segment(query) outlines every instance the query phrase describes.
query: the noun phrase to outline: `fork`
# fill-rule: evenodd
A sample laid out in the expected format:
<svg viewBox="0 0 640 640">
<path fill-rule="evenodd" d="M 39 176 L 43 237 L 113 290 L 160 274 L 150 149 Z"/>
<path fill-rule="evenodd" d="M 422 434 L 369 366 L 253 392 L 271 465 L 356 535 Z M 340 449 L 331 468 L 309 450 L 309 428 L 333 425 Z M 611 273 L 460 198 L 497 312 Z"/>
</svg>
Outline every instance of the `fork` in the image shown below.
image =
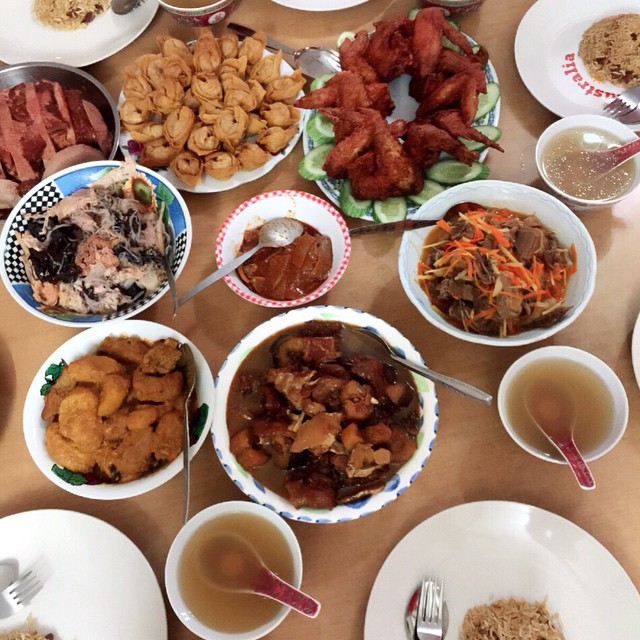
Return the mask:
<svg viewBox="0 0 640 640">
<path fill-rule="evenodd" d="M 33 571 L 28 571 L 19 577 L 11 584 L 0 593 L 0 618 L 7 618 L 19 612 L 42 588 L 42 584 Z"/>
<path fill-rule="evenodd" d="M 603 107 L 604 113 L 614 118 L 620 118 L 635 110 L 640 104 L 640 86 L 625 91 Z"/>
<path fill-rule="evenodd" d="M 420 593 L 416 615 L 417 619 L 416 624 L 416 633 L 418 640 L 442 640 L 443 636 L 443 603 L 444 599 L 443 586 L 443 579 L 424 578 L 421 585 Z"/>
</svg>

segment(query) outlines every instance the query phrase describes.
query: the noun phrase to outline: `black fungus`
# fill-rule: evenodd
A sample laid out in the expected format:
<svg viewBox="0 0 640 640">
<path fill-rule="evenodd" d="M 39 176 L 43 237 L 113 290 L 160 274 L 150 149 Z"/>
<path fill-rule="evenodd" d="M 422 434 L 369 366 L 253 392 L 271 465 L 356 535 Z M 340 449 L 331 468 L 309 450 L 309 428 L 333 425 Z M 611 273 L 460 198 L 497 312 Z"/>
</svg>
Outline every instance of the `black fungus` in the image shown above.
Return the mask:
<svg viewBox="0 0 640 640">
<path fill-rule="evenodd" d="M 134 280 L 127 287 L 122 284 L 118 284 L 118 288 L 123 294 L 131 299 L 131 302 L 135 301 L 139 299 L 145 295 L 146 291 L 143 287 L 139 286 Z"/>
<path fill-rule="evenodd" d="M 74 282 L 80 274 L 80 269 L 74 264 L 78 245 L 82 238 L 82 232 L 80 228 L 72 224 L 56 226 L 50 233 L 47 248 L 41 251 L 30 249 L 29 257 L 36 276 L 40 281 L 53 283 L 66 282 Z"/>
</svg>

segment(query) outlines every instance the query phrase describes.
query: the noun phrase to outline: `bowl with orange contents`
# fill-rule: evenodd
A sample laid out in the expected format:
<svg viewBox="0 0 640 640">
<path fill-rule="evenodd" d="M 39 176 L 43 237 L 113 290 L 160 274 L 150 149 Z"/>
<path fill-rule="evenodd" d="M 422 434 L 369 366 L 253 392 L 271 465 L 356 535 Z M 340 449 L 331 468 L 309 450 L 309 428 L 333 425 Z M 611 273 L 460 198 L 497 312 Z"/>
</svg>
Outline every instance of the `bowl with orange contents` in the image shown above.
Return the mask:
<svg viewBox="0 0 640 640">
<path fill-rule="evenodd" d="M 256 245 L 261 227 L 268 221 L 278 218 L 289 218 L 299 221 L 303 226 L 303 233 L 288 246 L 277 248 L 262 248 L 234 272 L 224 278 L 228 286 L 243 299 L 266 307 L 285 308 L 299 306 L 315 300 L 329 292 L 344 274 L 350 258 L 351 244 L 348 228 L 339 212 L 329 203 L 313 194 L 292 190 L 279 190 L 259 194 L 243 203 L 232 212 L 222 225 L 216 243 L 216 259 L 219 267 Z"/>
<path fill-rule="evenodd" d="M 518 346 L 544 340 L 573 323 L 585 309 L 594 291 L 597 263 L 595 248 L 587 229 L 574 213 L 554 196 L 529 186 L 501 181 L 488 180 L 457 185 L 435 196 L 418 210 L 416 217 L 434 221 L 434 226 L 406 233 L 401 243 L 398 266 L 402 285 L 410 300 L 427 321 L 450 335 L 467 341 L 494 346 Z"/>
</svg>

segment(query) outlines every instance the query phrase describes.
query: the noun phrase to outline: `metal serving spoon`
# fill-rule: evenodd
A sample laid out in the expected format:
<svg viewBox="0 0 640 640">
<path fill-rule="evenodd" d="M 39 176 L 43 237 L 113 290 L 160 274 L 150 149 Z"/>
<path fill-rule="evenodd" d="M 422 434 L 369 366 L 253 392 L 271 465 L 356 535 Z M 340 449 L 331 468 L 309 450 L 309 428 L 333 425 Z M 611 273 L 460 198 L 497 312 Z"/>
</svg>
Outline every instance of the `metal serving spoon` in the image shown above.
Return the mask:
<svg viewBox="0 0 640 640">
<path fill-rule="evenodd" d="M 206 572 L 207 578 L 220 589 L 227 591 L 255 593 L 277 601 L 313 619 L 318 615 L 320 608 L 319 602 L 281 579 L 266 566 L 257 551 L 242 537 L 234 533 L 221 533 L 211 539 L 218 551 L 212 563 L 214 571 Z"/>
<path fill-rule="evenodd" d="M 190 486 L 190 462 L 189 407 L 191 397 L 195 388 L 196 378 L 196 366 L 192 350 L 188 344 L 184 343 L 181 346 L 181 356 L 177 366 L 183 372 L 185 396 L 184 405 L 183 446 L 183 523 L 186 524 L 189 516 Z"/>
<path fill-rule="evenodd" d="M 384 338 L 369 329 L 362 327 L 355 327 L 354 332 L 373 341 L 377 344 L 385 348 L 392 360 L 422 376 L 464 395 L 487 404 L 492 403 L 492 396 L 485 392 L 469 384 L 452 377 L 434 371 L 423 365 L 411 362 L 398 355 Z"/>
<path fill-rule="evenodd" d="M 550 382 L 540 382 L 526 390 L 524 399 L 526 408 L 533 421 L 540 430 L 558 450 L 568 463 L 576 478 L 581 488 L 589 490 L 595 488 L 595 481 L 587 465 L 579 451 L 575 443 L 573 435 L 576 419 L 576 412 L 573 400 L 556 385 Z"/>
<path fill-rule="evenodd" d="M 118 15 L 124 15 L 130 13 L 134 9 L 144 2 L 144 0 L 111 0 L 111 8 L 114 13 Z"/>
<path fill-rule="evenodd" d="M 218 280 L 232 272 L 263 247 L 271 247 L 276 248 L 286 246 L 290 244 L 303 233 L 304 227 L 299 221 L 291 218 L 276 218 L 267 222 L 260 228 L 258 244 L 251 249 L 222 266 L 197 284 L 184 294 L 179 297 L 176 309 L 198 293 Z"/>
<path fill-rule="evenodd" d="M 295 64 L 303 74 L 309 77 L 317 78 L 330 73 L 335 73 L 341 70 L 339 55 L 335 50 L 321 47 L 309 46 L 298 49 L 294 49 L 275 40 L 267 36 L 266 47 L 272 50 L 279 50 L 288 55 L 292 56 Z M 249 37 L 257 33 L 253 29 L 234 23 L 228 23 L 227 28 L 245 37 Z"/>
</svg>

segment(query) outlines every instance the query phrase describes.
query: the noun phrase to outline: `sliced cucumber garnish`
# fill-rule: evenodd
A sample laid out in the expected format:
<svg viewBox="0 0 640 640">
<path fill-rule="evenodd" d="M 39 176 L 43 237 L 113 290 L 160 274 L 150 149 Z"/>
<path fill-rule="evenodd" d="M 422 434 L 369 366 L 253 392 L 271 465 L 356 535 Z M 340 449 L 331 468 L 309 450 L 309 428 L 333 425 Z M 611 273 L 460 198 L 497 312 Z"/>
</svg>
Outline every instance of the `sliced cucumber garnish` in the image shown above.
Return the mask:
<svg viewBox="0 0 640 640">
<path fill-rule="evenodd" d="M 470 165 L 464 163 L 456 160 L 448 160 L 439 161 L 430 167 L 426 173 L 426 177 L 439 183 L 449 185 L 464 183 L 474 180 L 485 179 L 489 174 L 489 170 L 488 166 L 482 163 L 475 161 Z"/>
<path fill-rule="evenodd" d="M 500 128 L 492 125 L 480 125 L 472 127 L 494 142 L 498 141 L 500 138 L 502 133 Z M 468 149 L 475 151 L 483 150 L 487 146 L 485 143 L 473 140 L 462 138 L 459 139 Z"/>
<path fill-rule="evenodd" d="M 327 156 L 334 147 L 334 144 L 325 144 L 315 147 L 309 151 L 299 163 L 298 167 L 298 171 L 301 176 L 307 179 L 316 181 L 326 179 L 328 175 L 322 168 Z"/>
<path fill-rule="evenodd" d="M 306 132 L 316 145 L 328 143 L 334 141 L 334 136 L 333 125 L 330 119 L 326 116 L 316 111 L 309 119 L 306 125 Z"/>
<path fill-rule="evenodd" d="M 310 85 L 310 89 L 313 90 L 318 89 L 324 86 L 329 79 L 335 75 L 334 73 L 327 73 L 313 80 Z"/>
<path fill-rule="evenodd" d="M 373 201 L 373 216 L 376 221 L 381 223 L 388 222 L 393 222 L 405 219 L 407 214 L 408 208 L 406 200 L 404 197 L 390 197 L 384 200 L 377 200 Z"/>
<path fill-rule="evenodd" d="M 478 94 L 478 107 L 474 119 L 475 121 L 488 113 L 494 108 L 500 97 L 500 88 L 498 84 L 494 82 L 489 82 L 486 87 L 486 92 Z"/>
<path fill-rule="evenodd" d="M 445 189 L 445 187 L 441 184 L 432 180 L 425 180 L 423 188 L 419 193 L 407 196 L 409 200 L 418 205 L 421 205 L 425 202 Z"/>
<path fill-rule="evenodd" d="M 352 193 L 351 182 L 348 180 L 344 180 L 341 187 L 339 197 L 339 206 L 345 214 L 351 217 L 359 218 L 371 212 L 372 204 L 372 200 L 358 200 L 353 197 Z"/>
<path fill-rule="evenodd" d="M 339 49 L 341 45 L 346 39 L 350 39 L 351 40 L 355 39 L 355 33 L 351 31 L 345 31 L 340 34 L 337 40 L 337 48 Z"/>
<path fill-rule="evenodd" d="M 416 16 L 416 15 L 421 9 L 418 7 L 417 7 L 410 10 L 407 16 L 409 20 L 414 20 Z"/>
</svg>

